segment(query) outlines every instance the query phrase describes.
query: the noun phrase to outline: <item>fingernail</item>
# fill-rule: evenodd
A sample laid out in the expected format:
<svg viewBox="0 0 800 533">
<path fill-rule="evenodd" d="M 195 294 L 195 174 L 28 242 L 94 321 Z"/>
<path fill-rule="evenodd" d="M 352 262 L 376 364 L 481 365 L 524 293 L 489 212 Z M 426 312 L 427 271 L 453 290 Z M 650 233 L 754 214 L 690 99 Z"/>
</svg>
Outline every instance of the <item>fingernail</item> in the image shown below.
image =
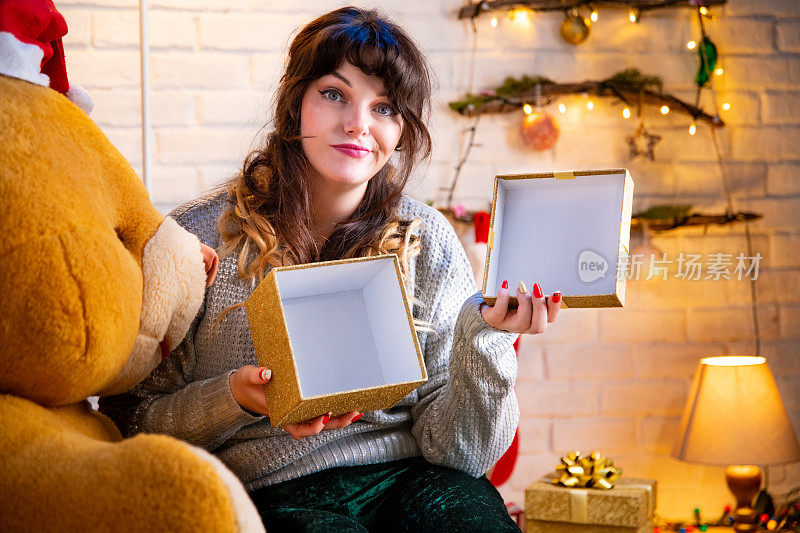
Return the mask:
<svg viewBox="0 0 800 533">
<path fill-rule="evenodd" d="M 555 292 L 554 294 L 553 292 L 552 299 L 553 303 L 559 303 L 561 300 L 561 293 L 559 292 Z"/>
<path fill-rule="evenodd" d="M 539 284 L 538 283 L 534 283 L 533 289 L 533 293 L 536 298 L 542 298 L 544 295 L 542 290 Z"/>
<path fill-rule="evenodd" d="M 271 377 L 271 370 L 267 369 L 262 369 L 260 372 L 260 379 L 263 381 L 268 381 Z"/>
<path fill-rule="evenodd" d="M 354 417 L 351 422 L 354 422 L 360 419 L 363 415 L 363 413 L 360 413 Z"/>
<path fill-rule="evenodd" d="M 528 291 L 526 286 L 523 281 L 520 281 L 518 287 L 520 292 L 524 294 L 527 294 Z"/>
<path fill-rule="evenodd" d="M 502 284 L 502 288 L 504 289 L 508 289 L 509 288 L 508 281 L 506 280 L 504 280 Z"/>
<path fill-rule="evenodd" d="M 327 424 L 330 419 L 332 415 L 332 413 L 327 413 L 323 418 L 323 425 Z"/>
</svg>

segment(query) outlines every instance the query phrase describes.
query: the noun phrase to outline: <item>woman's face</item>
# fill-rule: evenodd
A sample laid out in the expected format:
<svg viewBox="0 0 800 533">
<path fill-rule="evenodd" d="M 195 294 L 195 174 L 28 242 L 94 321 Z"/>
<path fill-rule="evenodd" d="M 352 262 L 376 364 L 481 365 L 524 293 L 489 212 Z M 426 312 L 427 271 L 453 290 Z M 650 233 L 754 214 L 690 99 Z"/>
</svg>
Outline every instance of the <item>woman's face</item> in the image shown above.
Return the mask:
<svg viewBox="0 0 800 533">
<path fill-rule="evenodd" d="M 399 141 L 403 126 L 402 118 L 386 95 L 382 78 L 366 75 L 356 67 L 346 62 L 332 73 L 313 81 L 304 93 L 301 106 L 301 123 L 302 147 L 310 165 L 312 180 L 317 181 L 316 185 L 350 188 L 365 185 L 388 161 Z"/>
</svg>

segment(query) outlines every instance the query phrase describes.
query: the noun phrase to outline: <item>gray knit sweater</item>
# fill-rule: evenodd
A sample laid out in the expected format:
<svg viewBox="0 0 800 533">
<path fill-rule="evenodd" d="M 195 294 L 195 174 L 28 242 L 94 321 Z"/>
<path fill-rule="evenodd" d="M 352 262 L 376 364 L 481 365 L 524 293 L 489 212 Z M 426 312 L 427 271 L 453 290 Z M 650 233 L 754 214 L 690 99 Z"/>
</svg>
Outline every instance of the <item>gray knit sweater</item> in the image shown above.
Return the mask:
<svg viewBox="0 0 800 533">
<path fill-rule="evenodd" d="M 206 292 L 204 303 L 184 340 L 147 379 L 126 394 L 101 399 L 100 409 L 111 417 L 127 437 L 140 432 L 168 434 L 213 452 L 238 476 L 249 491 L 332 467 L 378 463 L 421 455 L 431 462 L 462 470 L 476 477 L 484 473 L 509 447 L 520 415 L 513 388 L 518 367 L 512 345 L 515 335 L 499 331 L 486 324 L 479 313 L 480 295 L 476 289 L 465 253 L 450 224 L 437 210 L 404 196 L 398 214 L 401 219 L 421 218 L 421 254 L 410 261 L 409 284 L 424 306 L 414 306 L 414 316 L 433 324 L 434 333 L 419 332 L 419 340 L 430 379 L 391 409 L 365 413 L 361 419 L 347 427 L 295 441 L 281 427 L 271 427 L 265 417 L 255 417 L 242 410 L 232 395 L 228 376 L 240 366 L 257 363 L 244 308 L 232 310 L 215 332 L 214 323 L 221 310 L 247 299 L 255 285 L 238 279 L 235 253 L 221 259 L 215 283 Z M 216 223 L 228 200 L 224 192 L 199 198 L 176 209 L 171 216 L 213 249 L 221 245 Z"/>
</svg>

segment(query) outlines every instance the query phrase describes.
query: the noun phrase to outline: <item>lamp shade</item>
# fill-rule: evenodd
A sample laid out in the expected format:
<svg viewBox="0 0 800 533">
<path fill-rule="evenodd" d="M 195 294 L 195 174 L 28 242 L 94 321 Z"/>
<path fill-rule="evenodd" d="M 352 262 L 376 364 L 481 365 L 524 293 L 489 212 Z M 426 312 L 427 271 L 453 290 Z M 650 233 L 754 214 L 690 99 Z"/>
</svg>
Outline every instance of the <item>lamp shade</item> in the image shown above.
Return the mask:
<svg viewBox="0 0 800 533">
<path fill-rule="evenodd" d="M 676 458 L 690 462 L 721 466 L 738 465 L 768 465 L 800 461 L 800 447 L 788 418 L 773 377 L 763 357 L 710 357 L 700 361 L 686 405 L 672 454 Z"/>
</svg>

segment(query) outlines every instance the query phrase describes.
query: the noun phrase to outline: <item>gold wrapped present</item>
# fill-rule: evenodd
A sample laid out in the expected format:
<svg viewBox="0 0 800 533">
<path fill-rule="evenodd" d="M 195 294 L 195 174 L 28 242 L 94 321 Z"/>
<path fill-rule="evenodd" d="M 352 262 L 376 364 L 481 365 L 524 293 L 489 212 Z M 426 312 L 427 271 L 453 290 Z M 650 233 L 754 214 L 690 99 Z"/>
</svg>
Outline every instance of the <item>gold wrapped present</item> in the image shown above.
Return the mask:
<svg viewBox="0 0 800 533">
<path fill-rule="evenodd" d="M 546 295 L 559 290 L 562 294 L 562 308 L 620 307 L 624 305 L 633 192 L 634 184 L 627 169 L 607 169 L 496 176 L 482 292 L 484 300 L 492 306 L 504 279 L 513 289 L 521 281 L 531 284 L 537 281 Z M 515 292 L 512 288 L 510 306 L 516 306 Z"/>
<path fill-rule="evenodd" d="M 362 412 L 390 408 L 428 379 L 397 257 L 391 254 L 370 257 L 273 268 L 244 304 L 259 365 L 272 369 L 272 379 L 265 389 L 271 424 L 275 426 L 301 422 L 331 412 L 334 416 L 353 411 Z"/>
<path fill-rule="evenodd" d="M 568 488 L 553 483 L 553 478 L 544 478 L 525 489 L 527 533 L 652 533 L 653 516 L 656 506 L 656 481 L 647 479 L 621 478 L 616 481 L 614 486 L 607 490 L 599 490 L 591 488 Z"/>
</svg>

